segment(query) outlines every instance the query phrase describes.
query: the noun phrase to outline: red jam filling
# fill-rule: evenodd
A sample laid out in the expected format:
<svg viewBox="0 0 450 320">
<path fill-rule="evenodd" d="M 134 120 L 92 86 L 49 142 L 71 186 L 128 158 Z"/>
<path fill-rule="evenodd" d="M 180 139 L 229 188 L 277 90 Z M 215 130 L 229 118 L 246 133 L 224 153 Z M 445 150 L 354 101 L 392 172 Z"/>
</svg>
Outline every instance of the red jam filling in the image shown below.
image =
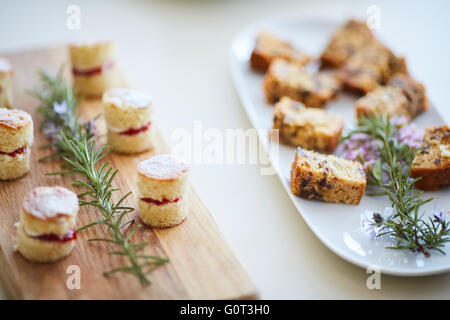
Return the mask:
<svg viewBox="0 0 450 320">
<path fill-rule="evenodd" d="M 141 132 L 148 130 L 151 124 L 151 121 L 143 126 L 137 129 L 130 128 L 130 129 L 120 132 L 120 134 L 125 135 L 135 135 Z"/>
<path fill-rule="evenodd" d="M 5 154 L 11 157 L 14 157 L 18 155 L 23 154 L 26 150 L 27 147 L 25 146 L 22 147 L 10 153 L 2 152 L 0 152 L 0 154 Z"/>
<path fill-rule="evenodd" d="M 46 241 L 52 241 L 65 242 L 72 241 L 76 240 L 76 233 L 74 230 L 70 230 L 67 234 L 65 234 L 62 238 L 55 234 L 47 234 L 31 237 L 33 238 Z"/>
<path fill-rule="evenodd" d="M 89 69 L 78 69 L 74 67 L 72 68 L 72 72 L 74 75 L 81 76 L 90 76 L 100 74 L 102 73 L 102 71 L 112 68 L 114 66 L 114 62 L 110 62 L 101 66 Z"/>
<path fill-rule="evenodd" d="M 164 199 L 162 200 L 157 200 L 150 198 L 141 198 L 141 200 L 146 202 L 148 203 L 152 203 L 158 205 L 163 205 L 169 203 L 175 203 L 179 201 L 180 199 L 181 198 L 177 198 L 173 200 Z"/>
</svg>

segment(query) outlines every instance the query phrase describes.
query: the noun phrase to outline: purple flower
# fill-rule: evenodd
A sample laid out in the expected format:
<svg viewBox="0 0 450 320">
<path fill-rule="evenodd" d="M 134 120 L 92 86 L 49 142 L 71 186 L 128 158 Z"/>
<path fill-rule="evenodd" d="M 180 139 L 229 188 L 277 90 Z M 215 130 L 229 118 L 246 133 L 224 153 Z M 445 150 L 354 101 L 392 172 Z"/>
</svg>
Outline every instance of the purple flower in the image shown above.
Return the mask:
<svg viewBox="0 0 450 320">
<path fill-rule="evenodd" d="M 379 224 L 382 222 L 387 220 L 393 213 L 394 209 L 391 207 L 386 207 L 382 214 L 366 210 L 364 214 L 361 216 L 361 220 L 362 226 L 371 239 L 375 239 L 379 233 L 382 228 Z"/>
<path fill-rule="evenodd" d="M 437 208 L 435 205 L 433 212 L 434 221 L 436 222 L 443 223 L 447 220 L 446 219 L 447 210 L 445 209 L 438 212 L 437 209 Z"/>
<path fill-rule="evenodd" d="M 53 107 L 55 112 L 59 114 L 62 114 L 66 113 L 67 109 L 67 105 L 65 100 L 63 100 L 62 103 L 54 102 Z"/>
</svg>

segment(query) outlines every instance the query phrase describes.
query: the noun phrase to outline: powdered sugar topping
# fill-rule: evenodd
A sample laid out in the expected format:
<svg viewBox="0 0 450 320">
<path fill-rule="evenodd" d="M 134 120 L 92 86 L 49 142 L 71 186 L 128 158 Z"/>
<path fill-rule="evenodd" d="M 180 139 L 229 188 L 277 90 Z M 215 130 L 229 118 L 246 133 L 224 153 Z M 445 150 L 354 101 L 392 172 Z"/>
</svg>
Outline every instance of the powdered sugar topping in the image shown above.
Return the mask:
<svg viewBox="0 0 450 320">
<path fill-rule="evenodd" d="M 153 179 L 164 180 L 176 179 L 189 171 L 189 167 L 188 165 L 169 154 L 163 154 L 161 155 L 156 155 L 150 158 L 139 163 L 137 169 L 138 173 Z"/>
</svg>

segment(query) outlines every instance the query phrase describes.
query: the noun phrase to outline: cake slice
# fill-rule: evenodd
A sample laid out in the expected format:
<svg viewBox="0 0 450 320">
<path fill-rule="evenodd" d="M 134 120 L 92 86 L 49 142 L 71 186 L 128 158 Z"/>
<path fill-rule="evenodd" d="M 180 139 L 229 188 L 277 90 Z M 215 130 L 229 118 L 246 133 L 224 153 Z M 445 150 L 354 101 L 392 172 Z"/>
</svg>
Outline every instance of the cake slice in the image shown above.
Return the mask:
<svg viewBox="0 0 450 320">
<path fill-rule="evenodd" d="M 300 65 L 304 65 L 311 60 L 311 56 L 308 55 L 297 50 L 288 42 L 268 32 L 262 32 L 257 35 L 255 46 L 250 59 L 251 67 L 256 70 L 266 71 L 274 58 L 282 58 L 289 61 L 294 62 Z"/>
<path fill-rule="evenodd" d="M 0 108 L 12 108 L 12 93 L 11 89 L 13 72 L 12 67 L 7 60 L 0 57 Z"/>
<path fill-rule="evenodd" d="M 323 52 L 320 58 L 323 66 L 337 68 L 344 64 L 352 56 L 358 51 L 374 41 L 374 37 L 372 33 L 367 27 L 366 23 L 352 19 L 347 22 L 334 33 L 327 46 Z"/>
<path fill-rule="evenodd" d="M 385 85 L 392 75 L 399 73 L 407 73 L 406 65 L 404 58 L 395 56 L 390 50 L 378 42 L 374 42 L 360 49 L 352 55 L 340 69 L 338 75 L 344 87 L 352 91 L 366 93 L 372 91 L 380 85 Z"/>
<path fill-rule="evenodd" d="M 344 124 L 344 119 L 340 116 L 327 113 L 325 110 L 317 108 L 307 108 L 301 103 L 293 100 L 287 97 L 283 97 L 275 106 L 274 111 L 274 123 L 273 128 L 279 130 L 280 142 L 294 146 L 298 146 L 307 149 L 328 153 L 332 153 L 338 144 Z"/>
<path fill-rule="evenodd" d="M 395 116 L 403 116 L 410 120 L 412 120 L 420 114 L 428 109 L 428 102 L 423 84 L 414 81 L 410 76 L 399 74 L 391 78 L 391 79 L 386 86 L 381 86 L 357 100 L 355 107 L 357 117 L 374 115 L 379 112 L 384 115 Z"/>
<path fill-rule="evenodd" d="M 270 66 L 264 80 L 264 89 L 267 101 L 272 104 L 277 102 L 284 96 L 290 97 L 291 99 L 302 102 L 305 106 L 310 107 L 323 108 L 327 102 L 331 100 L 337 94 L 339 87 L 339 83 L 331 73 L 324 72 L 314 73 L 294 63 L 281 59 L 275 59 Z"/>
<path fill-rule="evenodd" d="M 295 195 L 308 199 L 315 199 L 330 202 L 343 203 L 355 205 L 359 204 L 365 190 L 366 182 L 366 177 L 362 166 L 359 162 L 348 160 L 331 155 L 326 155 L 307 150 L 301 148 L 297 148 L 295 160 L 292 164 L 291 173 L 291 192 Z"/>
<path fill-rule="evenodd" d="M 418 189 L 427 190 L 435 190 L 450 186 L 450 127 L 446 125 L 439 127 L 432 127 L 425 130 L 423 147 L 425 148 L 416 154 L 412 164 L 411 172 L 411 176 L 415 178 L 423 178 L 415 183 L 415 184 Z"/>
</svg>

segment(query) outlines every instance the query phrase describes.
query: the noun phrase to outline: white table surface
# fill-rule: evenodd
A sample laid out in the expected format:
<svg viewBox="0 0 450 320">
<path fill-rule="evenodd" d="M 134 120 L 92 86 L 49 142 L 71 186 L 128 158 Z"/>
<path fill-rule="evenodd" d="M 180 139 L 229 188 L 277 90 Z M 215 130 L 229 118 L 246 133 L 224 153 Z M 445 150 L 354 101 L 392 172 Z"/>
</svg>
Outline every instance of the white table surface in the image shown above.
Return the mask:
<svg viewBox="0 0 450 320">
<path fill-rule="evenodd" d="M 384 38 L 407 56 L 410 69 L 416 78 L 424 82 L 431 99 L 442 112 L 449 124 L 450 44 L 448 40 L 450 3 L 443 1 L 424 2 L 400 1 L 324 1 L 208 0 L 106 1 L 74 1 L 14 1 L 0 3 L 0 52 L 12 51 L 66 42 L 71 39 L 113 35 L 118 42 L 120 63 L 135 87 L 153 95 L 156 102 L 157 122 L 166 137 L 177 128 L 192 130 L 194 121 L 201 120 L 205 129 L 250 128 L 250 123 L 233 88 L 228 67 L 228 50 L 234 36 L 247 25 L 267 17 L 288 12 L 310 15 L 365 16 L 368 5 L 377 4 L 381 10 L 381 32 Z M 198 165 L 193 168 L 191 181 L 212 213 L 229 243 L 257 286 L 262 298 L 285 299 L 381 299 L 450 298 L 450 274 L 420 278 L 401 278 L 381 276 L 381 290 L 369 290 L 366 285 L 367 272 L 348 263 L 326 249 L 307 227 L 289 200 L 276 176 L 262 176 L 257 165 Z M 66 9 L 71 3 L 81 7 L 81 29 L 77 31 L 66 29 Z"/>
</svg>

